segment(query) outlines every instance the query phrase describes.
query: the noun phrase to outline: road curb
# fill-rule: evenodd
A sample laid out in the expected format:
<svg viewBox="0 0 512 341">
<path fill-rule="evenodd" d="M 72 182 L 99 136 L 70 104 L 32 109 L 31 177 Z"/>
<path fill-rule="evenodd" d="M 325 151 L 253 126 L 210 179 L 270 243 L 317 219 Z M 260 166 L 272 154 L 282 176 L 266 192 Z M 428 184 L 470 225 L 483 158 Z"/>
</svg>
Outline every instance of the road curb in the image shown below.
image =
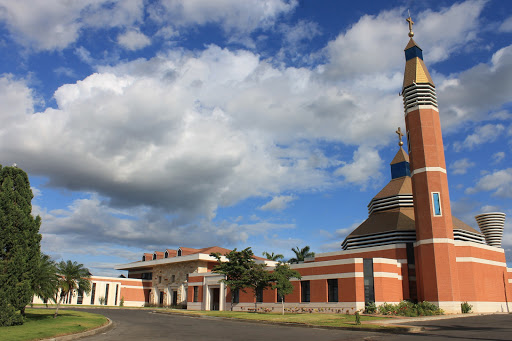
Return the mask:
<svg viewBox="0 0 512 341">
<path fill-rule="evenodd" d="M 93 329 L 78 333 L 60 336 L 49 338 L 39 340 L 42 341 L 61 341 L 76 340 L 84 337 L 91 336 L 104 332 L 108 331 L 114 327 L 114 323 L 113 322 L 110 318 L 106 317 L 107 319 L 107 323 L 99 327 Z"/>
<path fill-rule="evenodd" d="M 349 330 L 353 331 L 376 332 L 392 334 L 401 334 L 418 333 L 424 331 L 425 327 L 396 325 L 391 326 L 382 324 L 372 323 L 374 325 L 378 325 L 384 327 L 381 329 L 368 329 L 356 327 L 345 327 L 329 326 L 313 325 L 295 322 L 279 322 L 260 320 L 253 320 L 238 318 L 224 317 L 200 315 L 182 313 L 166 311 L 152 311 L 152 313 L 182 316 L 196 318 L 213 319 L 211 320 L 220 319 L 238 322 L 258 323 L 263 324 L 277 325 L 293 327 L 309 328 L 326 329 Z"/>
</svg>

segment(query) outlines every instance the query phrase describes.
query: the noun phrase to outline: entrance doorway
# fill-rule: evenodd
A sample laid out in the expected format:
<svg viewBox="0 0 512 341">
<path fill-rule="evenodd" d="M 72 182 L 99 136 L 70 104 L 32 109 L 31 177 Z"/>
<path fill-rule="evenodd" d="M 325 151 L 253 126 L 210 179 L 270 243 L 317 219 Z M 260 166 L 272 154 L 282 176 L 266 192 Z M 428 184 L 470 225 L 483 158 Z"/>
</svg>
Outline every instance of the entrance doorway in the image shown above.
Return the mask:
<svg viewBox="0 0 512 341">
<path fill-rule="evenodd" d="M 175 290 L 173 290 L 172 293 L 172 305 L 177 305 L 178 303 L 178 292 Z"/>
<path fill-rule="evenodd" d="M 212 288 L 211 291 L 211 299 L 210 310 L 219 310 L 220 302 L 220 288 Z"/>
<path fill-rule="evenodd" d="M 159 293 L 159 304 L 161 307 L 164 303 L 164 293 L 165 292 L 161 291 Z"/>
</svg>

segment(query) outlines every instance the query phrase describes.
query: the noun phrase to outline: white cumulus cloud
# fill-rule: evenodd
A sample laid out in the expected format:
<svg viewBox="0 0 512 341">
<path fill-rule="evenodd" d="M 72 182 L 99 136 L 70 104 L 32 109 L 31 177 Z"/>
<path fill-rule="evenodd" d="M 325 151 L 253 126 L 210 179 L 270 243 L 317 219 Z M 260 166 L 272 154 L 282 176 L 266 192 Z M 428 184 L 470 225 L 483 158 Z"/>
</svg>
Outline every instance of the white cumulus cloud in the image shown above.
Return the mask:
<svg viewBox="0 0 512 341">
<path fill-rule="evenodd" d="M 118 43 L 126 49 L 133 51 L 143 48 L 151 44 L 151 39 L 144 34 L 139 31 L 135 30 L 130 30 L 118 36 Z"/>
<path fill-rule="evenodd" d="M 260 207 L 261 210 L 270 211 L 268 210 L 279 211 L 284 210 L 288 205 L 291 202 L 297 199 L 297 197 L 293 195 L 283 196 L 285 195 L 281 196 L 277 196 L 273 197 L 270 201 Z"/>
<path fill-rule="evenodd" d="M 512 198 L 512 168 L 508 168 L 506 169 L 498 170 L 484 176 L 478 181 L 475 187 L 469 188 L 465 192 L 469 194 L 473 194 L 482 191 L 493 191 L 495 196 L 506 198 Z"/>
</svg>

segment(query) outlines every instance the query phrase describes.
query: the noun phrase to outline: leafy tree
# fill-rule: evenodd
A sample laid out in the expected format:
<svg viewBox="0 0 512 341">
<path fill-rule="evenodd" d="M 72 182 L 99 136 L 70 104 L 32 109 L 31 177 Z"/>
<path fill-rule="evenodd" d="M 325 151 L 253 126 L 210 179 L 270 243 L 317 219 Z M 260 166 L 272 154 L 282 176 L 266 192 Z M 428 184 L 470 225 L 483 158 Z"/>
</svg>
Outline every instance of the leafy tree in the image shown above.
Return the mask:
<svg viewBox="0 0 512 341">
<path fill-rule="evenodd" d="M 230 288 L 231 292 L 238 290 L 245 292 L 247 288 L 252 288 L 256 299 L 257 290 L 263 290 L 271 285 L 270 281 L 271 279 L 269 274 L 265 269 L 265 264 L 257 264 L 254 259 L 254 255 L 250 247 L 249 247 L 241 251 L 234 250 L 226 254 L 225 257 L 229 260 L 226 262 L 222 262 L 220 253 L 213 253 L 210 255 L 214 257 L 220 262 L 211 270 L 217 273 L 227 276 L 222 281 Z M 231 295 L 231 311 L 233 308 L 234 295 Z M 257 303 L 255 298 L 255 310 L 257 307 Z"/>
<path fill-rule="evenodd" d="M 298 263 L 305 260 L 305 258 L 314 257 L 315 253 L 314 252 L 310 252 L 310 246 L 306 246 L 300 250 L 298 246 L 294 248 L 291 250 L 295 253 L 295 257 L 290 259 L 288 263 Z"/>
<path fill-rule="evenodd" d="M 238 252 L 236 248 L 225 255 L 228 261 L 223 263 L 220 253 L 212 253 L 211 256 L 215 257 L 218 261 L 220 263 L 211 270 L 217 273 L 225 275 L 225 279 L 222 280 L 232 292 L 231 299 L 231 310 L 233 309 L 234 297 L 233 292 L 239 290 L 246 292 L 245 288 L 249 287 L 250 276 L 249 275 L 255 263 L 253 257 L 253 253 L 250 247 Z"/>
<path fill-rule="evenodd" d="M 76 262 L 71 262 L 69 259 L 67 262 L 63 261 L 57 264 L 57 272 L 59 276 L 58 287 L 60 290 L 60 299 L 58 300 L 54 318 L 57 317 L 60 305 L 64 299 L 68 294 L 72 295 L 74 290 L 89 293 L 91 290 L 91 286 L 90 279 L 91 275 L 88 269 L 83 267 L 83 265 Z"/>
<path fill-rule="evenodd" d="M 41 220 L 39 216 L 34 218 L 31 213 L 32 209 L 31 202 L 33 196 L 27 174 L 22 170 L 16 167 L 4 167 L 0 166 L 0 303 L 0 325 L 10 325 L 23 323 L 23 318 L 15 312 L 20 311 L 23 316 L 25 307 L 31 300 L 33 296 L 34 267 L 38 264 L 40 254 L 40 243 L 41 237 L 39 230 Z"/>
<path fill-rule="evenodd" d="M 293 286 L 291 282 L 290 283 L 290 278 L 294 278 L 301 279 L 300 273 L 295 270 L 292 270 L 288 264 L 278 263 L 274 270 L 272 274 L 272 279 L 273 283 L 272 285 L 272 289 L 277 289 L 278 295 L 280 300 L 282 304 L 282 313 L 284 316 L 284 296 L 293 293 Z"/>
<path fill-rule="evenodd" d="M 39 261 L 37 266 L 34 270 L 34 280 L 32 284 L 32 289 L 35 295 L 46 301 L 51 300 L 56 301 L 56 296 L 58 291 L 59 277 L 57 274 L 57 268 L 56 264 L 48 255 L 41 253 Z"/>
<path fill-rule="evenodd" d="M 260 263 L 258 264 L 254 262 L 248 274 L 248 284 L 247 286 L 253 289 L 255 301 L 255 312 L 257 309 L 257 301 L 258 291 L 262 291 L 266 289 L 272 285 L 272 277 L 270 273 L 265 269 L 266 265 Z"/>
<path fill-rule="evenodd" d="M 265 251 L 264 250 L 263 255 L 264 257 L 269 260 L 276 261 L 282 260 L 285 257 L 281 254 L 274 254 L 274 252 L 270 253 L 269 253 Z"/>
</svg>

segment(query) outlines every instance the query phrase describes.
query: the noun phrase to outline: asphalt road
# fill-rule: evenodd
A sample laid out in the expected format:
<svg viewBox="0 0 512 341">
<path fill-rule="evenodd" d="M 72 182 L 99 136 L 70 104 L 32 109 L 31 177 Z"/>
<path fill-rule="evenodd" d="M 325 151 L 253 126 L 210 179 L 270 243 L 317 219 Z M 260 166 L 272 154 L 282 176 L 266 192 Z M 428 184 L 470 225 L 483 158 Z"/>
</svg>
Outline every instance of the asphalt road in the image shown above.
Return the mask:
<svg viewBox="0 0 512 341">
<path fill-rule="evenodd" d="M 126 341 L 139 340 L 178 340 L 182 341 L 221 340 L 239 340 L 250 341 L 254 340 L 303 341 L 376 340 L 419 340 L 512 340 L 512 315 L 490 315 L 421 322 L 415 322 L 414 325 L 427 327 L 427 331 L 417 334 L 403 334 L 399 335 L 373 332 L 294 327 L 235 321 L 210 318 L 202 318 L 152 313 L 146 310 L 110 309 L 84 309 L 88 311 L 103 314 L 114 321 L 114 328 L 104 333 L 81 339 L 87 341 L 112 340 Z"/>
</svg>

